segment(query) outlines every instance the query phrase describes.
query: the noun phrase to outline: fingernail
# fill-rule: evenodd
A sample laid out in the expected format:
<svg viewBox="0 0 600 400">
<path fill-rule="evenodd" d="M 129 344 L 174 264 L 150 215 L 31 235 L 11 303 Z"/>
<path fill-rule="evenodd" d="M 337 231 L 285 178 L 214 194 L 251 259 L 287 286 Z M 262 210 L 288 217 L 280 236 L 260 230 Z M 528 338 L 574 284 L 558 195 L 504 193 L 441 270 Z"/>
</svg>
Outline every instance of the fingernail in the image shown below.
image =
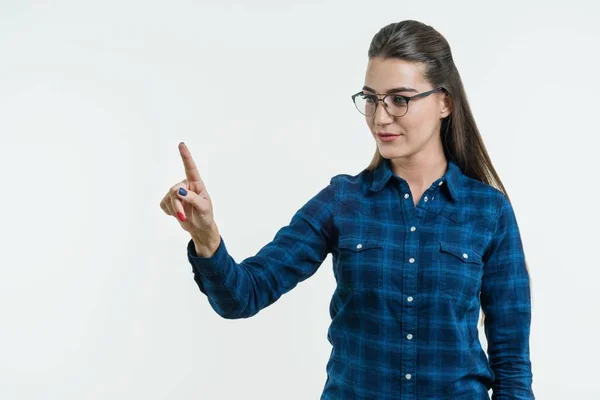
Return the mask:
<svg viewBox="0 0 600 400">
<path fill-rule="evenodd" d="M 186 220 L 185 216 L 180 212 L 177 212 L 177 215 L 180 221 L 181 220 L 183 222 L 187 221 Z"/>
<path fill-rule="evenodd" d="M 183 188 L 179 188 L 179 193 L 181 196 L 185 196 L 187 195 L 187 191 Z"/>
</svg>

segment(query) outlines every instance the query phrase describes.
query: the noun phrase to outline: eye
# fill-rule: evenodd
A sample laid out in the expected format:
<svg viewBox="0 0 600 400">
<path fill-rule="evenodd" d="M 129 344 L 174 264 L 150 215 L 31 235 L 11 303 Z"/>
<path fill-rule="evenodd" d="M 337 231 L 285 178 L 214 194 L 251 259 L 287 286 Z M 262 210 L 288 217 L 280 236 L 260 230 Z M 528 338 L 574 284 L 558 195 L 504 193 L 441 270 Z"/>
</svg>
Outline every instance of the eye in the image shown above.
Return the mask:
<svg viewBox="0 0 600 400">
<path fill-rule="evenodd" d="M 364 94 L 364 92 L 361 96 L 363 100 L 364 100 L 368 103 L 372 103 L 376 102 L 376 96 L 374 95 Z"/>
<path fill-rule="evenodd" d="M 406 104 L 406 100 L 404 97 L 397 95 L 395 96 L 393 96 L 393 103 L 396 105 L 402 105 Z"/>
</svg>

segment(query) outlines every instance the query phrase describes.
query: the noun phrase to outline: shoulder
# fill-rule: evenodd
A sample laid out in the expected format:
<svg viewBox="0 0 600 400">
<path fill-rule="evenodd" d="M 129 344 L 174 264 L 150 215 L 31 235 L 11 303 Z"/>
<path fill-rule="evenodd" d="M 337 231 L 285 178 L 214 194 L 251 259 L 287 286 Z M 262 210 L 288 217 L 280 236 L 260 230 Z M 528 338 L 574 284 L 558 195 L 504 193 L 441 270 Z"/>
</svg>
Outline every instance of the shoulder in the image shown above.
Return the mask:
<svg viewBox="0 0 600 400">
<path fill-rule="evenodd" d="M 337 190 L 346 191 L 361 191 L 366 188 L 370 187 L 373 181 L 373 171 L 365 169 L 355 174 L 347 173 L 341 173 L 333 176 L 330 182 Z"/>
<path fill-rule="evenodd" d="M 332 182 L 335 181 L 342 184 L 354 184 L 362 180 L 367 179 L 373 175 L 373 171 L 365 169 L 355 174 L 346 173 L 342 173 L 334 175 L 331 179 Z"/>
<path fill-rule="evenodd" d="M 501 214 L 503 210 L 511 206 L 508 197 L 500 190 L 493 186 L 467 176 L 462 175 L 461 190 L 462 196 L 468 206 L 478 209 L 480 213 L 491 214 L 497 217 Z"/>
</svg>

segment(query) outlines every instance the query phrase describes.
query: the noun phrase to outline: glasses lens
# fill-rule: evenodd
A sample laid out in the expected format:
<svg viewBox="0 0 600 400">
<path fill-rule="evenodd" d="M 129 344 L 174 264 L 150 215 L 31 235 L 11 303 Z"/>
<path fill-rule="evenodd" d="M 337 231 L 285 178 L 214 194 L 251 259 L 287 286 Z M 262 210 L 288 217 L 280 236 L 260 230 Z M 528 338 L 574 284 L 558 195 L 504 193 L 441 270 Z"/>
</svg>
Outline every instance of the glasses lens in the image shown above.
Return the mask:
<svg viewBox="0 0 600 400">
<path fill-rule="evenodd" d="M 358 94 L 354 99 L 355 105 L 359 112 L 367 116 L 371 116 L 375 114 L 378 101 L 376 96 L 371 94 Z M 396 95 L 390 95 L 385 98 L 386 108 L 389 114 L 398 117 L 404 116 L 407 112 L 408 108 L 408 103 L 403 97 Z"/>
<path fill-rule="evenodd" d="M 359 112 L 365 115 L 370 116 L 375 113 L 375 108 L 377 103 L 376 99 L 373 95 L 359 94 L 354 98 L 355 105 Z"/>
<path fill-rule="evenodd" d="M 392 95 L 387 97 L 385 101 L 387 105 L 387 109 L 390 114 L 399 117 L 405 115 L 408 109 L 408 104 L 405 98 L 397 95 Z"/>
</svg>

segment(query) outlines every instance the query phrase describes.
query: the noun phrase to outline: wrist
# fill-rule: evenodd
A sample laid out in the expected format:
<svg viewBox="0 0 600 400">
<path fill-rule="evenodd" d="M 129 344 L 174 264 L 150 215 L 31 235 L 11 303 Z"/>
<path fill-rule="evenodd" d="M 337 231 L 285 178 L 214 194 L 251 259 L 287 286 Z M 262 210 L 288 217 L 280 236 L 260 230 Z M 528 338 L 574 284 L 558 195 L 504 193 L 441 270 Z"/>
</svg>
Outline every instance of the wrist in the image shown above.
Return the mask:
<svg viewBox="0 0 600 400">
<path fill-rule="evenodd" d="M 191 234 L 194 245 L 196 252 L 199 257 L 210 257 L 215 254 L 219 247 L 221 239 L 220 234 L 218 228 L 215 223 L 212 228 L 208 232 L 200 234 L 196 233 Z"/>
</svg>

